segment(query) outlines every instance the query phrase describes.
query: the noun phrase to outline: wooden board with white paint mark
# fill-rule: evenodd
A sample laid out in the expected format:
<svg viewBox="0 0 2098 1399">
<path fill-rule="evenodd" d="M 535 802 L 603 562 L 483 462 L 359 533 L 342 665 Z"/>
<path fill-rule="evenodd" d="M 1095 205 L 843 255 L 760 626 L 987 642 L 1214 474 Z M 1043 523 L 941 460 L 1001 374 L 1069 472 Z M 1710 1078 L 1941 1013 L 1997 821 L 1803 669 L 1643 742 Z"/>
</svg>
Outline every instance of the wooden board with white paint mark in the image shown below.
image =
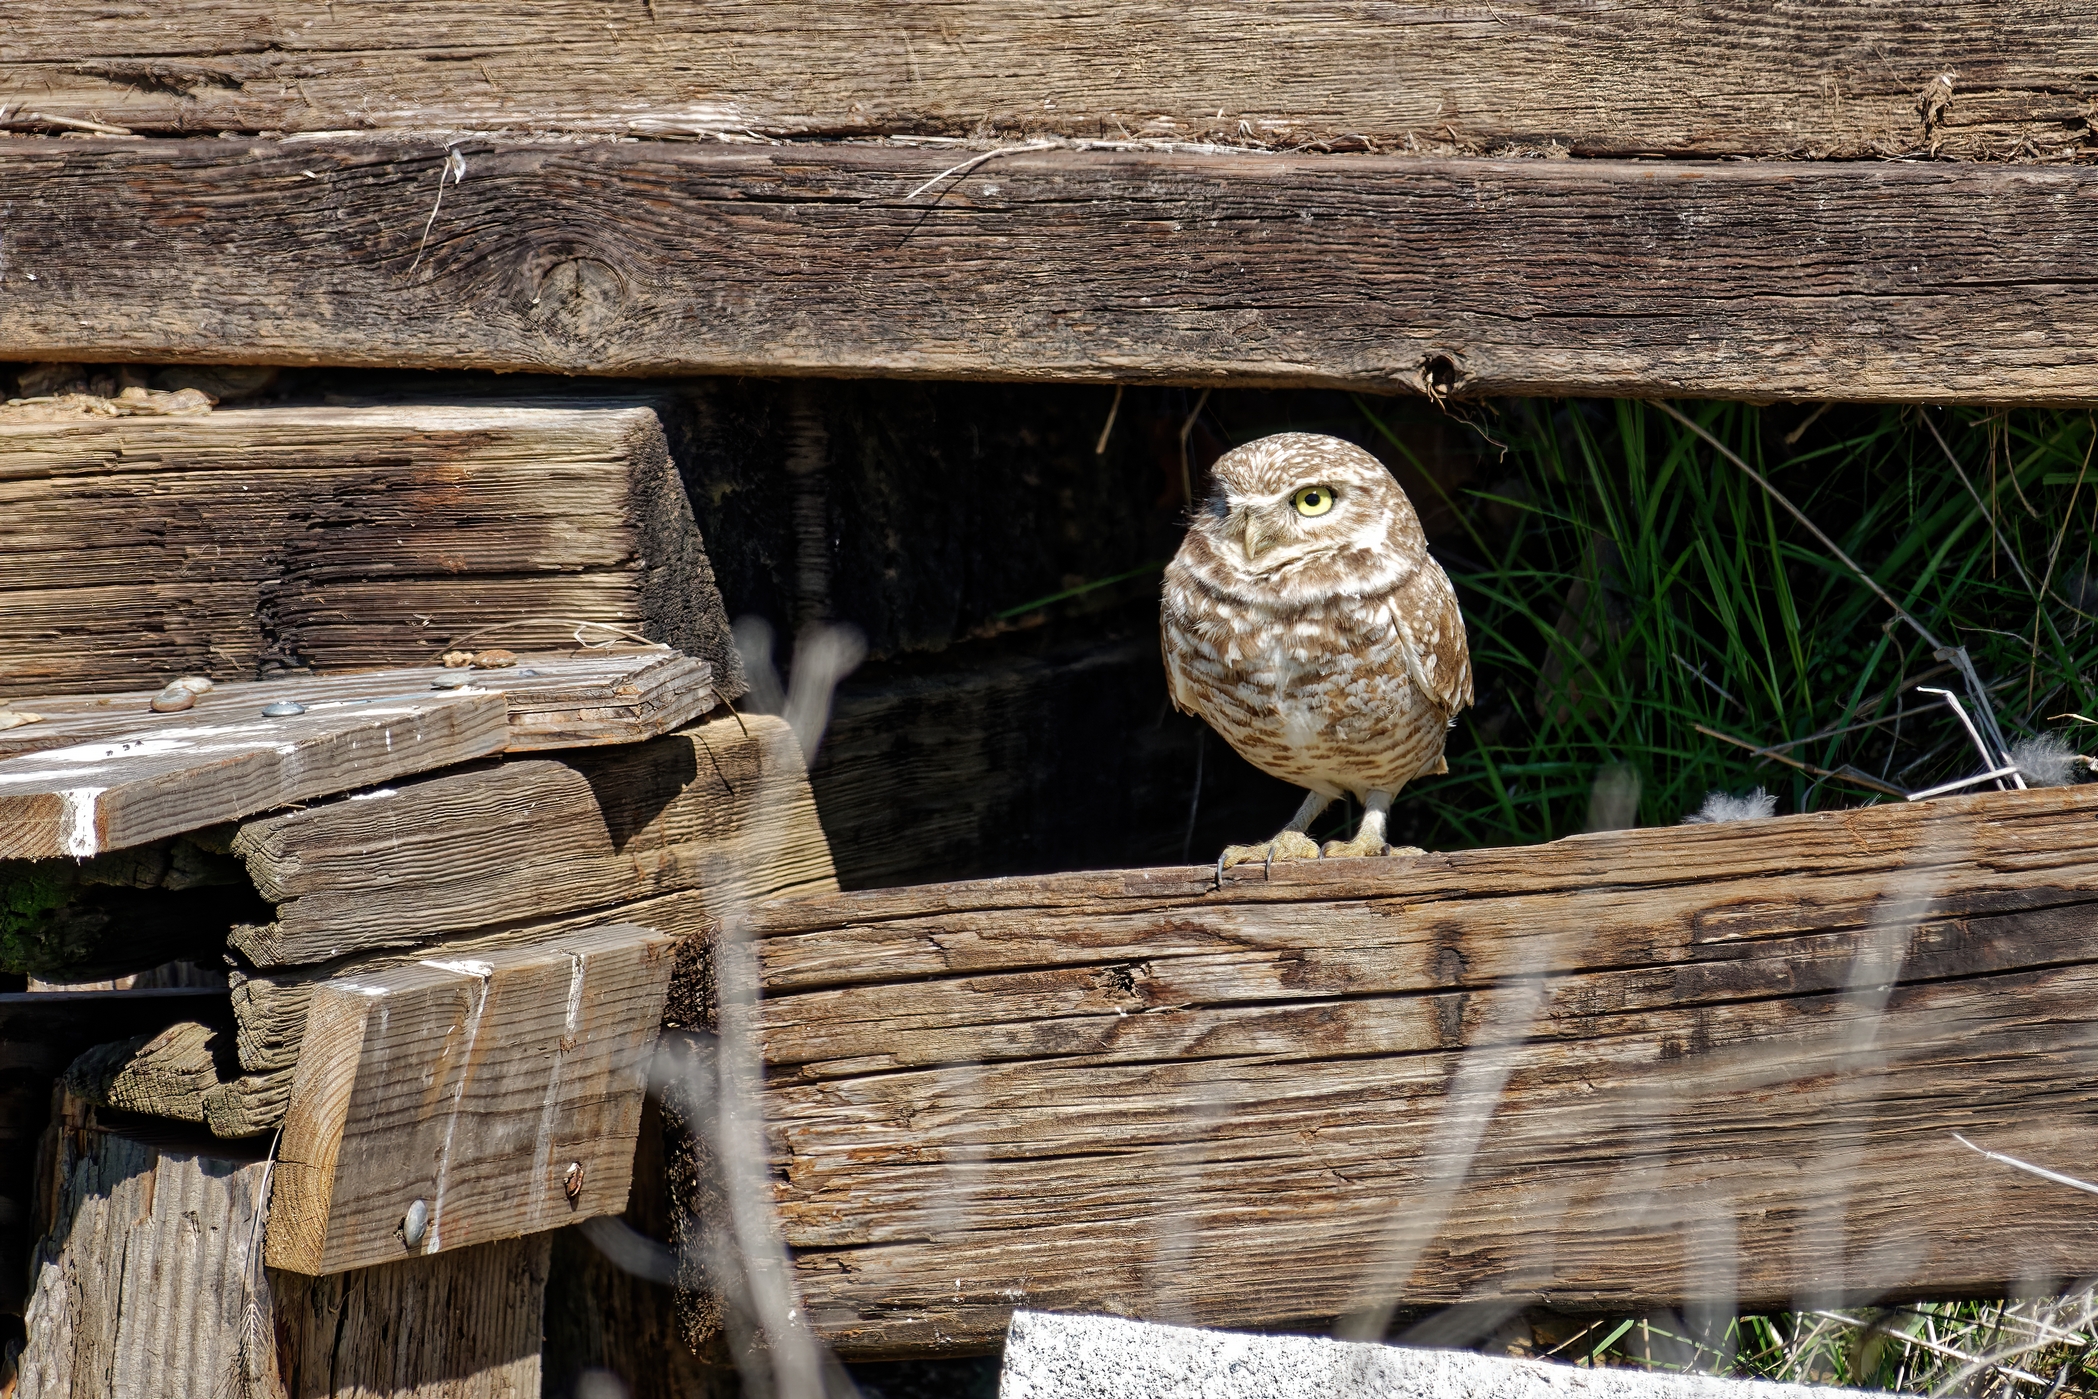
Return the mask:
<svg viewBox="0 0 2098 1399">
<path fill-rule="evenodd" d="M 318 701 L 296 716 L 264 718 L 252 703 L 172 715 L 122 738 L 83 742 L 0 759 L 0 856 L 12 858 L 86 857 L 183 833 L 258 811 L 500 752 L 508 742 L 507 705 L 495 693 L 430 695 L 426 692 L 393 699 Z"/>
<path fill-rule="evenodd" d="M 154 714 L 144 693 L 18 701 L 42 720 L 0 732 L 0 858 L 83 857 L 505 751 L 627 743 L 667 732 L 715 706 L 709 664 L 662 648 L 638 648 L 615 654 L 522 657 L 516 666 L 465 673 L 436 666 L 219 686 L 182 713 Z M 304 706 L 301 713 L 270 718 L 263 709 L 282 701 Z M 434 688 L 464 679 L 461 688 Z"/>
<path fill-rule="evenodd" d="M 265 1257 L 271 1266 L 307 1274 L 328 1274 L 542 1231 L 625 1208 L 646 1075 L 672 970 L 672 937 L 630 925 L 594 929 L 528 948 L 425 961 L 322 984 L 315 995 L 279 1147 Z"/>
<path fill-rule="evenodd" d="M 1550 845 L 1232 871 L 1183 868 L 1057 875 L 816 897 L 753 911 L 764 993 L 754 1019 L 767 1070 L 761 1099 L 780 1214 L 811 1323 L 847 1354 L 898 1355 L 996 1343 L 1014 1305 L 1174 1316 L 1218 1326 L 1322 1325 L 1359 1308 L 1541 1299 L 1632 1313 L 1723 1293 L 1724 1308 L 1786 1307 L 1804 1298 L 2000 1295 L 2023 1279 L 2079 1277 L 2098 1238 L 2087 1196 L 1978 1157 L 1954 1137 L 2073 1174 L 2098 1151 L 2098 786 L 1958 797 L 1766 820 L 1576 836 Z M 1954 1188 L 1959 1210 L 1918 1209 Z"/>
</svg>

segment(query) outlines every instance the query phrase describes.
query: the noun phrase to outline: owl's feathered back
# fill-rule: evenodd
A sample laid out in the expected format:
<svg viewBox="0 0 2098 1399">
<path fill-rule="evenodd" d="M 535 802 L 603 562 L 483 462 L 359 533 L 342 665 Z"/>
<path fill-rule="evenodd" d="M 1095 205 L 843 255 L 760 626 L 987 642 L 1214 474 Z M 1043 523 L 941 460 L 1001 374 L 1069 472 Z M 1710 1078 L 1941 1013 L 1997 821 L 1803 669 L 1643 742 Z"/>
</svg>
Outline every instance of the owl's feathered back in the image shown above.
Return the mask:
<svg viewBox="0 0 2098 1399">
<path fill-rule="evenodd" d="M 1214 492 L 1200 508 L 1165 578 L 1161 636 L 1175 705 L 1204 718 L 1252 762 L 1280 778 L 1332 795 L 1396 789 L 1415 776 L 1439 768 L 1449 719 L 1473 700 L 1468 650 L 1453 588 L 1431 556 L 1413 505 L 1379 461 L 1357 446 L 1332 437 L 1286 432 L 1227 452 L 1213 467 Z"/>
</svg>

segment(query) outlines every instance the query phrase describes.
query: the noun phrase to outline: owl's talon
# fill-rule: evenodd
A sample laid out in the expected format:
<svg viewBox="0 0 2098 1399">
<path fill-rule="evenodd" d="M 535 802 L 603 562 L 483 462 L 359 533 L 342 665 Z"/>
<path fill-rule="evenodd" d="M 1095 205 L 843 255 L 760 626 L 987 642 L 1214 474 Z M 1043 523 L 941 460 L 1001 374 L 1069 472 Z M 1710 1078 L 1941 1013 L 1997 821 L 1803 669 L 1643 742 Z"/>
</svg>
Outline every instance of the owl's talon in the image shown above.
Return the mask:
<svg viewBox="0 0 2098 1399">
<path fill-rule="evenodd" d="M 1227 846 L 1219 860 L 1219 871 L 1240 865 L 1258 862 L 1271 868 L 1273 863 L 1297 860 L 1313 860 L 1320 857 L 1320 849 L 1316 842 L 1299 832 L 1285 831 L 1269 842 L 1252 845 Z"/>
</svg>

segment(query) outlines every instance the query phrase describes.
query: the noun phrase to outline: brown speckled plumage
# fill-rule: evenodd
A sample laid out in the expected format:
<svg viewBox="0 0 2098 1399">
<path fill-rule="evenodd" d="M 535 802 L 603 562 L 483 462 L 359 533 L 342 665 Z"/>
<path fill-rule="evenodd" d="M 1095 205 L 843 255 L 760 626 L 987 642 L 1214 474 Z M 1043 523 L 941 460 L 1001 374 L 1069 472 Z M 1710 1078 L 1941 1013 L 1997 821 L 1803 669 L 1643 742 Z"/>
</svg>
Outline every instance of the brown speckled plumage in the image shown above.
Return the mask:
<svg viewBox="0 0 2098 1399">
<path fill-rule="evenodd" d="M 1355 445 L 1321 435 L 1290 433 L 1265 438 L 1227 453 L 1213 468 L 1213 487 L 1165 574 L 1162 614 L 1163 650 L 1174 704 L 1206 720 L 1242 755 L 1266 772 L 1325 796 L 1384 794 L 1380 809 L 1406 781 L 1440 769 L 1449 721 L 1474 698 L 1466 637 L 1452 585 L 1427 549 L 1417 515 L 1403 491 L 1377 459 Z M 1331 507 L 1314 517 L 1299 511 L 1292 497 L 1308 486 L 1332 491 Z"/>
</svg>

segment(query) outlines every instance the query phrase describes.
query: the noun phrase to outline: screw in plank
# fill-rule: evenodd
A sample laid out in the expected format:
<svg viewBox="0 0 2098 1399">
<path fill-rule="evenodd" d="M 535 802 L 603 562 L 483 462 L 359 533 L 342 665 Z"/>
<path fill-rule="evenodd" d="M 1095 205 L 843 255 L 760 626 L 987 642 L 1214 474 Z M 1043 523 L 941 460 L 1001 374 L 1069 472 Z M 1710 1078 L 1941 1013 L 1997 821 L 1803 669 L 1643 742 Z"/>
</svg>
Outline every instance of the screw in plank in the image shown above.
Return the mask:
<svg viewBox="0 0 2098 1399">
<path fill-rule="evenodd" d="M 418 1245 L 423 1237 L 428 1223 L 429 1209 L 426 1200 L 417 1197 L 408 1208 L 401 1224 L 401 1235 L 406 1246 L 412 1248 Z"/>
<path fill-rule="evenodd" d="M 564 1177 L 563 1190 L 572 1207 L 578 1203 L 583 1183 L 583 1167 L 581 1163 L 572 1161 L 567 1167 Z"/>
<path fill-rule="evenodd" d="M 260 713 L 265 717 L 276 718 L 296 716 L 306 712 L 305 706 L 294 701 L 280 700 L 264 706 Z"/>
</svg>

